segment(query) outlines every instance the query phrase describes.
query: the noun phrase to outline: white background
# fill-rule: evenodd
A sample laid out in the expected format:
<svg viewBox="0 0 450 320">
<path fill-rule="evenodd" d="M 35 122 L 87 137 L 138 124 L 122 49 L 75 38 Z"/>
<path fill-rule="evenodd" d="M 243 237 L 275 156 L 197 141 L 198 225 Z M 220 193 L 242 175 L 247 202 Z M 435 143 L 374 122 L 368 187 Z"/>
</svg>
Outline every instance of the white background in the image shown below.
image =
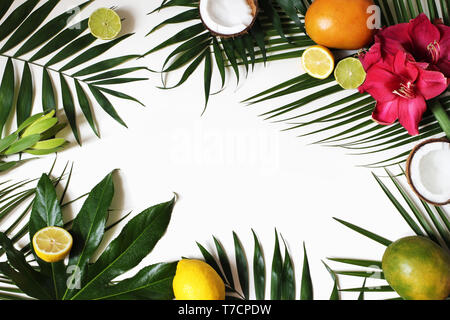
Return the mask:
<svg viewBox="0 0 450 320">
<path fill-rule="evenodd" d="M 198 72 L 182 87 L 172 90 L 161 90 L 155 87 L 161 85 L 159 74 L 144 72 L 138 75 L 149 77 L 149 81 L 116 87 L 146 103 L 144 108 L 128 101 L 111 98 L 119 113 L 128 125 L 129 129 L 121 127 L 98 107 L 94 107 L 102 138 L 97 140 L 82 116 L 78 118 L 83 144 L 81 148 L 72 142 L 68 149 L 59 154 L 56 173 L 60 171 L 67 161 L 74 162 L 74 172 L 68 197 L 73 198 L 87 192 L 109 172 L 117 167 L 121 171 L 115 176 L 116 194 L 113 207 L 116 211 L 114 217 L 132 210 L 136 214 L 147 207 L 170 199 L 175 191 L 180 196 L 166 235 L 142 264 L 179 259 L 181 256 L 200 257 L 195 241 L 213 249 L 212 234 L 220 239 L 233 260 L 232 231 L 236 231 L 247 251 L 250 269 L 253 255 L 252 228 L 256 231 L 265 250 L 267 270 L 270 270 L 273 248 L 275 227 L 287 241 L 295 265 L 298 284 L 300 280 L 302 260 L 302 244 L 304 240 L 308 250 L 316 298 L 328 299 L 332 288 L 332 280 L 320 261 L 332 256 L 374 259 L 380 260 L 384 251 L 382 246 L 347 229 L 331 218 L 338 217 L 369 229 L 392 240 L 411 234 L 408 228 L 377 184 L 369 169 L 357 167 L 363 159 L 345 155 L 344 149 L 307 145 L 318 138 L 297 138 L 295 132 L 279 132 L 284 126 L 266 121 L 257 116 L 269 108 L 281 105 L 283 99 L 271 104 L 246 107 L 240 101 L 269 87 L 301 74 L 300 60 L 294 59 L 288 61 L 269 63 L 266 68 L 259 66 L 236 88 L 234 76 L 230 74 L 226 91 L 211 97 L 207 112 L 201 117 L 204 102 L 203 87 L 203 71 Z M 151 15 L 145 15 L 158 5 L 160 1 L 117 1 L 97 0 L 82 12 L 81 17 L 87 17 L 95 8 L 117 6 L 118 13 L 125 19 L 123 30 L 136 33 L 100 58 L 103 59 L 125 54 L 143 53 L 181 29 L 177 26 L 165 28 L 146 38 L 146 33 L 159 22 L 180 10 L 170 9 Z M 40 160 L 31 161 L 3 177 L 14 180 L 37 177 L 49 169 L 53 160 L 51 156 Z M 145 65 L 158 71 L 169 51 L 163 51 L 127 65 Z M 62 0 L 50 18 L 81 2 L 73 0 Z M 341 288 L 362 286 L 362 280 L 342 277 Z M 40 87 L 41 69 L 33 67 L 33 79 Z M 36 92 L 34 112 L 41 112 L 40 92 Z M 74 140 L 68 128 L 62 135 L 70 141 Z M 21 75 L 22 64 L 15 61 L 16 74 Z M 355 299 L 357 294 L 344 294 L 344 298 Z M 57 75 L 52 74 L 56 86 L 60 87 Z M 4 68 L 6 59 L 0 58 L 0 68 Z M 329 262 L 337 270 L 346 267 Z M 81 206 L 79 202 L 72 207 L 74 212 Z M 168 82 L 175 83 L 176 77 L 171 75 Z M 219 82 L 217 78 L 213 91 L 218 89 Z M 382 296 L 367 295 L 368 299 Z"/>
</svg>

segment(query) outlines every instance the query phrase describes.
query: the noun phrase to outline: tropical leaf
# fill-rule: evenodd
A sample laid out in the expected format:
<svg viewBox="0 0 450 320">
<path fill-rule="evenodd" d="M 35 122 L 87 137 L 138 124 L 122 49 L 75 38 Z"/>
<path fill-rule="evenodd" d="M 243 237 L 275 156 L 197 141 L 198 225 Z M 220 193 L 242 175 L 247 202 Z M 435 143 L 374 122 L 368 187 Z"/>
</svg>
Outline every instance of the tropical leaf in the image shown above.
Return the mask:
<svg viewBox="0 0 450 320">
<path fill-rule="evenodd" d="M 204 81 L 205 105 L 207 105 L 211 91 L 211 86 L 214 70 L 213 65 L 217 66 L 223 88 L 226 78 L 225 68 L 231 67 L 238 82 L 242 75 L 241 65 L 248 73 L 250 65 L 269 61 L 301 56 L 302 48 L 314 44 L 304 33 L 301 15 L 306 12 L 306 8 L 301 1 L 269 0 L 259 0 L 260 10 L 256 22 L 247 34 L 227 39 L 214 36 L 202 23 L 199 13 L 199 1 L 187 1 L 172 0 L 163 3 L 151 13 L 170 7 L 180 7 L 185 9 L 155 26 L 147 35 L 151 35 L 158 30 L 167 26 L 177 24 L 188 25 L 172 36 L 145 53 L 144 56 L 148 55 L 171 46 L 177 46 L 168 55 L 161 70 L 162 73 L 169 73 L 176 70 L 185 69 L 182 77 L 175 87 L 185 82 L 203 63 L 204 67 Z M 164 89 L 168 87 L 164 83 Z"/>
<path fill-rule="evenodd" d="M 396 165 L 405 161 L 413 143 L 427 138 L 449 136 L 448 121 L 444 122 L 438 120 L 444 118 L 448 119 L 448 113 L 450 109 L 450 98 L 444 95 L 437 99 L 428 102 L 429 110 L 425 114 L 420 126 L 420 134 L 412 137 L 397 123 L 388 127 L 377 124 L 371 120 L 371 114 L 375 104 L 375 100 L 366 94 L 361 94 L 351 90 L 345 90 L 338 86 L 333 77 L 323 80 L 314 79 L 305 74 L 286 81 L 253 96 L 243 101 L 250 105 L 260 104 L 270 101 L 272 108 L 260 114 L 266 119 L 285 124 L 284 131 L 294 131 L 299 137 L 310 136 L 321 136 L 315 143 L 333 147 L 340 147 L 350 151 L 352 155 L 362 156 L 372 159 L 366 162 L 363 166 L 375 168 Z M 375 2 L 381 9 L 383 25 L 391 25 L 408 21 L 425 11 L 432 19 L 441 17 L 448 25 L 448 4 L 444 1 L 435 0 L 425 1 L 418 0 L 414 2 L 407 0 L 391 1 L 381 0 Z M 278 99 L 292 96 L 291 102 L 274 108 Z M 324 106 L 318 101 L 325 96 L 332 102 Z M 312 89 L 312 93 L 304 94 L 306 89 Z"/>
<path fill-rule="evenodd" d="M 270 291 L 270 300 L 295 300 L 296 298 L 305 299 L 313 299 L 312 290 L 312 283 L 308 261 L 306 255 L 306 246 L 304 249 L 304 258 L 301 285 L 301 291 L 300 295 L 296 295 L 296 280 L 293 262 L 285 241 L 283 239 L 284 249 L 284 257 L 282 254 L 279 238 L 279 234 L 275 230 L 275 246 L 270 273 L 271 278 L 270 285 L 267 284 L 265 260 L 262 247 L 255 232 L 252 230 L 254 240 L 253 267 L 251 271 L 247 265 L 247 261 L 246 251 L 239 240 L 237 234 L 233 231 L 234 249 L 236 260 L 234 265 L 237 272 L 237 280 L 233 275 L 231 271 L 232 265 L 224 248 L 216 237 L 213 237 L 217 253 L 211 252 L 205 249 L 201 244 L 197 243 L 204 260 L 219 274 L 226 284 L 227 293 L 226 298 L 232 300 L 238 299 L 243 300 L 255 299 L 264 301 L 266 289 Z M 335 284 L 331 298 L 334 299 L 339 299 L 337 279 L 333 277 Z M 254 286 L 250 285 L 249 280 L 253 279 Z M 254 289 L 251 293 L 249 290 L 250 287 Z"/>
<path fill-rule="evenodd" d="M 432 208 L 425 202 L 412 196 L 404 190 L 398 178 L 386 170 L 387 176 L 398 192 L 407 206 L 406 208 L 397 197 L 393 194 L 385 183 L 378 176 L 373 175 L 381 188 L 415 235 L 426 237 L 433 241 L 446 250 L 450 247 L 450 243 L 449 239 L 450 231 L 449 225 L 445 223 L 448 219 L 446 214 L 442 208 L 438 207 Z M 361 267 L 363 269 L 353 270 L 346 270 L 332 271 L 337 275 L 354 277 L 371 278 L 381 280 L 385 279 L 382 270 L 381 256 L 371 260 L 341 258 L 329 258 L 329 260 L 340 263 L 353 266 Z M 339 222 L 351 229 L 376 242 L 385 246 L 389 245 L 390 241 L 369 231 L 339 219 L 335 219 Z M 386 283 L 376 287 L 365 287 L 366 280 L 364 280 L 364 285 L 360 288 L 344 289 L 340 291 L 355 292 L 360 292 L 360 298 L 364 297 L 363 292 L 391 292 L 395 291 Z M 419 207 L 418 203 L 422 203 L 422 207 Z"/>
<path fill-rule="evenodd" d="M 94 124 L 89 96 L 82 86 L 89 87 L 95 84 L 95 88 L 110 95 L 138 102 L 136 99 L 120 91 L 109 91 L 108 87 L 113 81 L 109 79 L 115 77 L 122 71 L 118 66 L 140 56 L 138 55 L 124 55 L 94 63 L 89 63 L 93 59 L 99 57 L 107 51 L 131 36 L 129 33 L 116 39 L 95 45 L 96 38 L 88 32 L 88 18 L 72 24 L 92 1 L 79 1 L 78 5 L 62 13 L 47 21 L 47 17 L 57 10 L 60 0 L 47 1 L 29 0 L 9 12 L 12 1 L 2 1 L 0 8 L 0 16 L 6 16 L 0 27 L 0 40 L 5 39 L 5 43 L 0 49 L 0 57 L 6 60 L 6 66 L 2 73 L 2 80 L 0 88 L 0 131 L 12 113 L 14 106 L 14 95 L 18 94 L 16 109 L 17 120 L 18 126 L 32 114 L 35 102 L 33 98 L 37 90 L 42 91 L 42 107 L 45 114 L 62 106 L 77 143 L 82 144 L 75 119 L 79 107 L 96 135 L 98 131 Z M 19 88 L 14 85 L 20 78 L 14 74 L 15 65 L 23 64 L 23 71 Z M 42 86 L 38 88 L 32 77 L 32 72 L 37 70 L 42 73 Z M 146 80 L 147 78 L 115 79 L 114 83 L 126 83 Z M 110 115 L 123 125 L 123 121 L 116 116 L 115 107 L 109 102 L 108 109 Z M 129 67 L 128 73 L 147 69 L 144 67 Z M 103 82 L 94 83 L 101 72 Z M 99 104 L 104 103 L 108 99 L 103 96 Z M 53 86 L 56 80 L 60 81 L 60 86 Z M 62 105 L 57 100 L 58 95 L 62 97 Z M 44 154 L 44 151 L 33 151 L 32 153 Z M 24 55 L 32 52 L 31 59 Z M 65 63 L 61 67 L 55 65 L 60 62 Z M 93 96 L 98 100 L 97 91 Z M 72 81 L 75 86 L 75 91 L 71 86 Z M 60 150 L 54 147 L 48 150 Z M 79 69 L 72 72 L 74 68 Z"/>
</svg>

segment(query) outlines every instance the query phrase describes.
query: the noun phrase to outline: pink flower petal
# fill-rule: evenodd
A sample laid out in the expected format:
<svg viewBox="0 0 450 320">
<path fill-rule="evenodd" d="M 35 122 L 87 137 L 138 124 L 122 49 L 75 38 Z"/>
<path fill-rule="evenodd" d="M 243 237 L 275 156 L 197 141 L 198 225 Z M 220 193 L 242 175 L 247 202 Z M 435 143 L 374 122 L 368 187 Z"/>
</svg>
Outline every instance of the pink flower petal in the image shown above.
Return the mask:
<svg viewBox="0 0 450 320">
<path fill-rule="evenodd" d="M 419 73 L 417 66 L 415 64 L 411 63 L 407 60 L 407 56 L 405 52 L 399 50 L 395 56 L 395 59 L 393 65 L 393 69 L 396 74 L 399 75 L 405 79 L 404 81 L 407 82 L 415 82 Z"/>
<path fill-rule="evenodd" d="M 413 38 L 414 50 L 414 54 L 416 57 L 426 58 L 426 57 L 430 58 L 429 53 L 427 47 L 430 43 L 434 43 L 435 41 L 439 43 L 441 36 L 439 29 L 434 25 L 431 22 L 426 15 L 422 13 L 416 18 L 411 21 L 410 34 Z"/>
<path fill-rule="evenodd" d="M 427 100 L 434 98 L 442 93 L 446 90 L 448 85 L 447 80 L 443 73 L 435 71 L 426 70 L 420 69 L 420 74 L 416 83 L 416 92 L 420 93 L 423 97 Z"/>
<path fill-rule="evenodd" d="M 368 70 L 365 82 L 359 87 L 360 92 L 368 92 L 373 98 L 379 102 L 386 102 L 394 100 L 397 96 L 392 92 L 398 88 L 400 82 L 398 76 L 392 73 L 376 64 Z"/>
<path fill-rule="evenodd" d="M 418 95 L 415 99 L 410 99 L 398 98 L 398 116 L 400 124 L 407 130 L 410 135 L 415 135 L 419 134 L 418 126 L 422 118 L 423 113 L 426 111 L 426 102 L 422 96 Z"/>
<path fill-rule="evenodd" d="M 382 125 L 386 125 L 394 123 L 397 120 L 398 116 L 398 100 L 401 98 L 397 98 L 393 100 L 386 102 L 377 102 L 376 106 L 372 114 L 372 118 L 378 123 Z"/>
</svg>

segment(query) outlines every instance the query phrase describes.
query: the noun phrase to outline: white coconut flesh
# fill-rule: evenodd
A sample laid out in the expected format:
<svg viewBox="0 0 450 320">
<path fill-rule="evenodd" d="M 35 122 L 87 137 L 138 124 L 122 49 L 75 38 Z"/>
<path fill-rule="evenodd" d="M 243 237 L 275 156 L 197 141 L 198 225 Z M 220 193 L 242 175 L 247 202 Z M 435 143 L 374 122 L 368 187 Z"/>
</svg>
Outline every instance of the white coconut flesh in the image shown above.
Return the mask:
<svg viewBox="0 0 450 320">
<path fill-rule="evenodd" d="M 246 30 L 252 23 L 255 17 L 255 12 L 247 0 L 200 0 L 200 14 L 204 24 L 214 33 L 227 36 L 238 34 Z"/>
<path fill-rule="evenodd" d="M 427 143 L 418 148 L 410 160 L 409 174 L 410 182 L 419 194 L 425 199 L 431 202 L 438 203 L 447 203 L 450 199 L 450 143 L 442 141 L 432 141 L 434 142 Z"/>
</svg>

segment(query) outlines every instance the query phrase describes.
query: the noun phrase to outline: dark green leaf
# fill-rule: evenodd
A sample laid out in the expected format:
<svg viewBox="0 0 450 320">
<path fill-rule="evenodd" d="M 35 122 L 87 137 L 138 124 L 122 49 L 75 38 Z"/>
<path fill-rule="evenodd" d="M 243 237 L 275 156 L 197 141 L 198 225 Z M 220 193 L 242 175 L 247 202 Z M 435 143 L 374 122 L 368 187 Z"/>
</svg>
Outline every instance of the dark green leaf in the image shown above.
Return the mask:
<svg viewBox="0 0 450 320">
<path fill-rule="evenodd" d="M 17 125 L 20 126 L 25 120 L 31 116 L 33 99 L 33 85 L 31 73 L 28 62 L 25 62 L 24 66 L 21 83 L 17 100 L 17 111 L 16 109 L 17 117 Z"/>
<path fill-rule="evenodd" d="M 121 281 L 117 285 L 109 286 L 102 291 L 102 296 L 96 299 L 101 299 L 136 300 L 172 300 L 174 297 L 172 286 L 173 280 L 176 270 L 177 262 L 171 263 L 161 263 L 148 266 L 140 270 L 135 276 Z"/>
<path fill-rule="evenodd" d="M 197 245 L 201 252 L 204 259 L 206 263 L 212 267 L 222 279 L 225 283 L 226 279 L 221 270 L 219 266 L 214 258 L 201 244 L 197 242 Z"/>
<path fill-rule="evenodd" d="M 212 72 L 212 62 L 211 53 L 208 49 L 206 52 L 205 50 L 205 61 L 204 82 L 205 102 L 205 110 L 208 103 L 211 88 Z"/>
<path fill-rule="evenodd" d="M 42 104 L 43 110 L 46 114 L 52 110 L 56 110 L 57 107 L 53 84 L 48 71 L 46 68 L 43 68 L 42 92 Z"/>
<path fill-rule="evenodd" d="M 11 6 L 14 1 L 15 0 L 3 0 L 0 4 L 0 19 L 3 18 L 3 17 L 8 10 Z"/>
<path fill-rule="evenodd" d="M 369 260 L 353 259 L 333 258 L 327 258 L 330 260 L 342 263 L 348 264 L 365 267 L 370 267 L 379 269 L 383 266 L 382 265 L 381 261 Z"/>
<path fill-rule="evenodd" d="M 95 58 L 104 53 L 122 41 L 126 39 L 133 34 L 126 34 L 116 39 L 90 48 L 76 57 L 61 68 L 60 71 L 65 71 L 80 65 L 90 60 Z"/>
<path fill-rule="evenodd" d="M 91 33 L 89 33 L 75 40 L 68 44 L 49 60 L 45 65 L 46 67 L 51 66 L 66 59 L 71 56 L 93 43 L 96 39 Z"/>
<path fill-rule="evenodd" d="M 271 278 L 271 300 L 280 300 L 281 298 L 282 281 L 281 276 L 283 268 L 283 265 L 281 253 L 278 237 L 278 233 L 275 229 L 275 246 L 272 263 Z"/>
<path fill-rule="evenodd" d="M 81 143 L 79 135 L 76 121 L 76 117 L 75 106 L 72 94 L 67 82 L 62 74 L 60 74 L 61 93 L 62 97 L 64 111 L 75 138 L 77 142 L 81 145 Z"/>
<path fill-rule="evenodd" d="M 114 193 L 114 186 L 112 178 L 112 173 L 110 173 L 98 184 L 93 188 L 78 214 L 73 221 L 71 232 L 74 240 L 74 244 L 70 254 L 69 263 L 69 267 L 79 270 L 78 275 L 82 277 L 85 275 L 87 264 L 97 249 L 103 239 L 104 231 L 108 217 L 108 210 L 112 201 Z M 74 291 L 66 288 L 63 299 L 69 298 L 73 295 Z"/>
<path fill-rule="evenodd" d="M 46 44 L 37 52 L 30 58 L 30 61 L 35 61 L 44 57 L 45 57 L 66 45 L 74 40 L 86 30 L 88 26 L 88 19 L 84 19 L 84 20 L 80 22 L 76 22 L 75 24 L 68 27 L 51 40 Z"/>
<path fill-rule="evenodd" d="M 152 53 L 179 42 L 185 41 L 205 31 L 205 26 L 201 23 L 188 27 L 162 43 L 144 54 L 144 56 L 146 56 Z"/>
<path fill-rule="evenodd" d="M 311 278 L 309 265 L 305 244 L 303 246 L 304 252 L 304 256 L 303 267 L 301 285 L 300 299 L 303 300 L 313 300 L 313 287 Z"/>
<path fill-rule="evenodd" d="M 262 251 L 259 241 L 254 231 L 252 231 L 254 238 L 254 244 L 255 246 L 253 262 L 254 280 L 255 291 L 256 299 L 259 300 L 265 300 L 265 288 L 266 274 L 264 257 Z"/>
<path fill-rule="evenodd" d="M 96 100 L 105 112 L 106 112 L 114 119 L 118 122 L 125 127 L 127 127 L 125 123 L 120 117 L 117 113 L 110 101 L 100 92 L 100 90 L 95 87 L 89 84 L 89 88 L 93 95 Z"/>
<path fill-rule="evenodd" d="M 27 37 L 33 33 L 46 18 L 57 4 L 58 4 L 59 0 L 48 0 L 48 1 L 29 15 L 29 16 L 14 33 L 10 36 L 8 40 L 3 46 L 0 50 L 1 54 L 11 49 L 27 38 Z"/>
<path fill-rule="evenodd" d="M 295 300 L 295 279 L 293 266 L 291 258 L 287 247 L 285 242 L 285 254 L 283 268 L 281 278 L 282 282 L 282 286 L 281 299 L 284 300 Z"/>
<path fill-rule="evenodd" d="M 233 236 L 235 249 L 236 263 L 240 285 L 245 298 L 248 300 L 249 298 L 249 275 L 247 259 L 244 250 L 240 241 L 236 233 L 233 231 Z"/>
<path fill-rule="evenodd" d="M 15 9 L 5 20 L 0 26 L 0 41 L 4 39 L 20 25 L 26 18 L 37 4 L 40 0 L 28 0 Z M 3 4 L 7 5 L 6 1 L 1 0 Z"/>
<path fill-rule="evenodd" d="M 230 286 L 234 288 L 235 287 L 231 269 L 231 266 L 227 255 L 220 242 L 214 237 L 213 238 L 216 247 L 220 263 L 227 281 Z"/>
<path fill-rule="evenodd" d="M 33 205 L 28 225 L 30 242 L 31 243 L 36 232 L 43 228 L 51 226 L 63 227 L 64 223 L 63 222 L 62 213 L 53 183 L 47 175 L 43 174 L 38 183 L 35 193 L 36 194 Z M 66 276 L 64 262 L 50 263 L 44 262 L 37 257 L 33 249 L 33 252 L 40 266 L 42 274 L 46 274 L 51 280 L 54 298 L 60 299 L 66 284 Z"/>
<path fill-rule="evenodd" d="M 337 218 L 332 218 L 334 219 L 340 223 L 353 230 L 385 246 L 388 246 L 393 242 L 389 240 L 371 232 L 359 227 L 347 222 Z"/>
<path fill-rule="evenodd" d="M 36 48 L 46 42 L 52 38 L 57 34 L 73 19 L 75 15 L 74 13 L 78 12 L 84 8 L 91 1 L 87 1 L 79 6 L 71 9 L 54 18 L 37 31 L 25 42 L 15 54 L 14 56 L 18 57 Z"/>
<path fill-rule="evenodd" d="M 3 75 L 2 81 L 0 87 L 0 137 L 2 136 L 3 130 L 6 123 L 10 115 L 13 108 L 14 102 L 15 84 L 14 67 L 10 57 L 8 59 Z"/>
<path fill-rule="evenodd" d="M 374 177 L 380 186 L 396 208 L 414 232 L 418 235 L 424 236 L 423 232 L 408 213 L 402 206 L 389 190 L 378 177 L 374 174 L 373 175 Z"/>
<path fill-rule="evenodd" d="M 109 59 L 96 63 L 81 70 L 72 75 L 74 76 L 72 77 L 77 77 L 89 75 L 90 74 L 99 72 L 107 70 L 117 66 L 125 62 L 139 57 L 139 55 L 125 55 L 127 56 L 123 56 L 115 58 Z"/>
<path fill-rule="evenodd" d="M 196 8 L 181 13 L 177 15 L 162 22 L 153 28 L 146 36 L 150 35 L 152 33 L 162 27 L 169 24 L 173 24 L 185 22 L 195 19 L 197 19 L 200 17 L 199 14 L 199 10 Z"/>
<path fill-rule="evenodd" d="M 144 106 L 144 104 L 135 98 L 124 93 L 106 88 L 102 87 L 94 87 L 97 88 L 99 90 L 108 94 L 119 98 L 128 100 L 136 102 L 141 105 Z"/>
<path fill-rule="evenodd" d="M 90 103 L 86 94 L 84 90 L 77 79 L 74 79 L 75 86 L 77 94 L 78 102 L 79 105 L 84 115 L 90 126 L 96 135 L 99 136 L 99 134 L 95 123 L 92 115 Z"/>
<path fill-rule="evenodd" d="M 113 78 L 130 73 L 135 71 L 142 70 L 150 70 L 146 67 L 131 67 L 129 68 L 117 69 L 105 72 L 88 78 L 83 81 L 87 82 L 101 80 Z"/>
<path fill-rule="evenodd" d="M 173 198 L 171 201 L 154 206 L 142 212 L 128 222 L 117 238 L 112 241 L 94 264 L 89 268 L 88 275 L 88 280 L 84 286 L 71 299 L 95 299 L 102 296 L 102 292 L 111 280 L 134 267 L 146 256 L 150 253 L 156 244 L 164 234 L 168 226 L 175 201 Z"/>
<path fill-rule="evenodd" d="M 13 247 L 13 243 L 2 233 L 0 233 L 0 245 L 6 252 L 8 259 L 8 263 L 4 262 L 0 263 L 0 268 L 1 272 L 13 280 L 16 285 L 25 293 L 32 297 L 40 299 L 53 299 L 54 297 L 48 293 L 48 284 L 45 279 L 26 262 L 24 255 Z"/>
</svg>

